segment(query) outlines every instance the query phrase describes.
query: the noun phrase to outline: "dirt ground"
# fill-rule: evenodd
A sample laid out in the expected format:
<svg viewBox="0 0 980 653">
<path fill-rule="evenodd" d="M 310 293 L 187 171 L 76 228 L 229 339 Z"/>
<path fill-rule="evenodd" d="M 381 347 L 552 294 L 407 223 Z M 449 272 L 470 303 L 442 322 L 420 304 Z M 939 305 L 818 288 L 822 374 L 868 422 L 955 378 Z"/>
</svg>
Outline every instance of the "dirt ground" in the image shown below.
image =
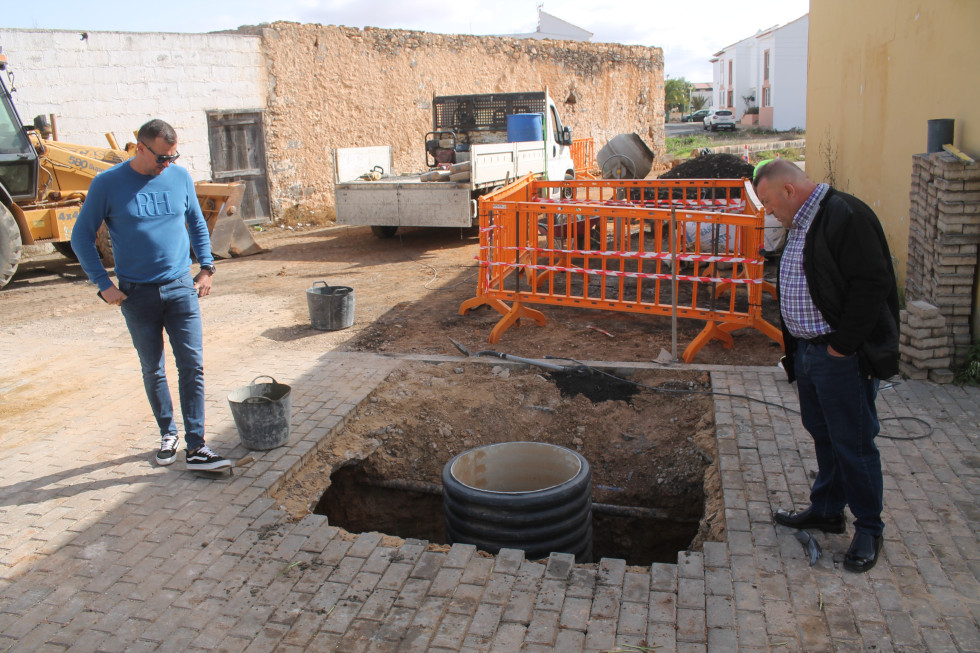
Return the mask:
<svg viewBox="0 0 980 653">
<path fill-rule="evenodd" d="M 329 471 L 350 461 L 343 457 L 354 439 L 376 473 L 435 483 L 446 456 L 487 442 L 521 438 L 537 438 L 580 449 L 592 462 L 597 485 L 620 488 L 661 486 L 666 508 L 679 497 L 689 497 L 692 484 L 710 498 L 705 513 L 717 517 L 718 505 L 710 501 L 713 491 L 700 488 L 713 460 L 713 423 L 709 398 L 643 392 L 631 399 L 594 403 L 583 396 L 563 397 L 541 370 L 466 364 L 450 337 L 474 351 L 486 348 L 522 357 L 554 357 L 598 361 L 650 362 L 672 347 L 670 319 L 571 308 L 541 307 L 548 323 L 512 326 L 492 348 L 486 340 L 500 315 L 485 307 L 460 316 L 457 307 L 476 293 L 478 239 L 455 230 L 408 229 L 389 240 L 378 239 L 365 227 L 270 228 L 254 235 L 266 251 L 256 256 L 219 261 L 213 294 L 202 302 L 206 333 L 205 347 L 279 348 L 320 353 L 329 349 L 455 356 L 460 364 L 414 364 L 397 371 L 323 456 L 322 467 L 301 475 L 279 498 L 296 517 L 309 510 L 329 483 Z M 16 278 L 0 292 L 0 335 L 25 343 L 22 351 L 0 371 L 5 397 L 0 403 L 0 419 L 33 409 L 53 395 L 66 400 L 85 386 L 84 371 L 73 368 L 69 358 L 43 355 L 54 346 L 66 351 L 93 337 L 110 334 L 126 345 L 118 314 L 97 299 L 78 265 L 53 253 L 40 252 L 23 262 Z M 305 290 L 318 280 L 355 289 L 354 326 L 341 332 L 311 329 Z M 716 342 L 704 347 L 694 361 L 706 364 L 775 365 L 781 353 L 777 345 L 758 332 L 745 330 L 734 333 L 735 347 L 728 351 Z M 708 375 L 689 371 L 646 373 L 642 383 L 706 390 Z M 634 491 L 599 493 L 596 498 L 632 505 L 650 501 Z M 703 326 L 696 321 L 679 321 L 678 354 Z M 44 398 L 22 379 L 39 374 L 50 376 Z M 700 537 L 716 538 L 723 525 L 721 518 L 704 520 Z M 774 322 L 775 306 L 768 297 L 764 312 Z M 641 462 L 628 469 L 621 462 L 624 456 Z M 430 464 L 413 467 L 424 451 Z M 24 444 L 1 436 L 0 445 Z"/>
</svg>

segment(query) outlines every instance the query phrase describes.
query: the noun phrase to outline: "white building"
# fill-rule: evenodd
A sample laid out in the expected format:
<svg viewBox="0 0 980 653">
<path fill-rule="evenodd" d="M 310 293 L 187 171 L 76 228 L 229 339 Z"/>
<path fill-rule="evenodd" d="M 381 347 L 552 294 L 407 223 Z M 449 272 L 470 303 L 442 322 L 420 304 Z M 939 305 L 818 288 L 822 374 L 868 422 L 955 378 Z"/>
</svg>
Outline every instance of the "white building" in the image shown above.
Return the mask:
<svg viewBox="0 0 980 653">
<path fill-rule="evenodd" d="M 742 40 L 715 53 L 711 60 L 713 67 L 713 106 L 731 108 L 740 120 L 750 107 L 758 107 L 758 122 L 760 126 L 778 130 L 805 128 L 806 112 L 808 14 L 787 24 L 761 30 L 753 36 Z"/>
<path fill-rule="evenodd" d="M 691 98 L 700 97 L 704 98 L 705 102 L 703 108 L 708 109 L 714 106 L 714 102 L 712 84 L 709 82 L 695 82 L 692 87 Z"/>
<path fill-rule="evenodd" d="M 545 12 L 539 6 L 538 11 L 538 23 L 537 30 L 532 33 L 511 34 L 506 36 L 514 38 L 545 40 L 563 40 L 586 41 L 591 40 L 593 33 L 583 29 Z"/>
</svg>

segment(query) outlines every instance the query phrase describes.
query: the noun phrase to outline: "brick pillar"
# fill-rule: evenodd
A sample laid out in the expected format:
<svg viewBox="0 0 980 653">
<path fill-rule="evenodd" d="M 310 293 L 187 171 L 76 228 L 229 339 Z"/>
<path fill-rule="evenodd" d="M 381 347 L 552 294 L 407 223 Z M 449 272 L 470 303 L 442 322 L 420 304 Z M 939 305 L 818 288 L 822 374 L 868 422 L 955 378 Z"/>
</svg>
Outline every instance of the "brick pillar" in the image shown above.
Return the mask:
<svg viewBox="0 0 980 653">
<path fill-rule="evenodd" d="M 951 347 L 947 368 L 961 365 L 967 358 L 971 342 L 970 318 L 973 306 L 973 289 L 978 270 L 978 247 L 980 243 L 980 163 L 966 164 L 945 151 L 929 155 L 921 154 L 913 156 L 913 172 L 911 181 L 907 280 L 905 291 L 907 306 L 918 300 L 934 305 L 944 320 Z M 918 367 L 905 349 L 901 360 L 910 369 Z"/>
</svg>

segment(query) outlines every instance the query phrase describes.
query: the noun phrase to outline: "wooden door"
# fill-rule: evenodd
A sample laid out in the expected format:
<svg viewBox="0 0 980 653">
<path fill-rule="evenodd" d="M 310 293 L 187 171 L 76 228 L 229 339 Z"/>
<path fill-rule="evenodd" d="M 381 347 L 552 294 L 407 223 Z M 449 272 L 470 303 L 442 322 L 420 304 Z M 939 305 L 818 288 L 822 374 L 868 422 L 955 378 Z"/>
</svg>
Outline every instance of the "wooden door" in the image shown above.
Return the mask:
<svg viewBox="0 0 980 653">
<path fill-rule="evenodd" d="M 265 156 L 263 115 L 261 111 L 249 112 L 213 112 L 208 112 L 209 140 L 213 181 L 218 182 L 242 181 L 245 185 L 245 192 L 240 209 L 242 218 L 249 224 L 258 224 L 268 221 L 271 216 L 269 205 L 269 190 Z"/>
</svg>

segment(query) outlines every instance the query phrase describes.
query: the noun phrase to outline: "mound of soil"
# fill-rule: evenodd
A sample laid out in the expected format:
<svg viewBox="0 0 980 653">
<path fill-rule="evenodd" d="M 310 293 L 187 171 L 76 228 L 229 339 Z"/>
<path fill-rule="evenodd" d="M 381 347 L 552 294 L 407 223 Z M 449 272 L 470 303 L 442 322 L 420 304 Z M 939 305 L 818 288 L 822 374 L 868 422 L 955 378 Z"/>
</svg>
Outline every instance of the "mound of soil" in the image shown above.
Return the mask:
<svg viewBox="0 0 980 653">
<path fill-rule="evenodd" d="M 755 167 L 732 154 L 722 153 L 701 156 L 685 162 L 661 175 L 659 179 L 732 179 L 751 178 Z"/>
</svg>

